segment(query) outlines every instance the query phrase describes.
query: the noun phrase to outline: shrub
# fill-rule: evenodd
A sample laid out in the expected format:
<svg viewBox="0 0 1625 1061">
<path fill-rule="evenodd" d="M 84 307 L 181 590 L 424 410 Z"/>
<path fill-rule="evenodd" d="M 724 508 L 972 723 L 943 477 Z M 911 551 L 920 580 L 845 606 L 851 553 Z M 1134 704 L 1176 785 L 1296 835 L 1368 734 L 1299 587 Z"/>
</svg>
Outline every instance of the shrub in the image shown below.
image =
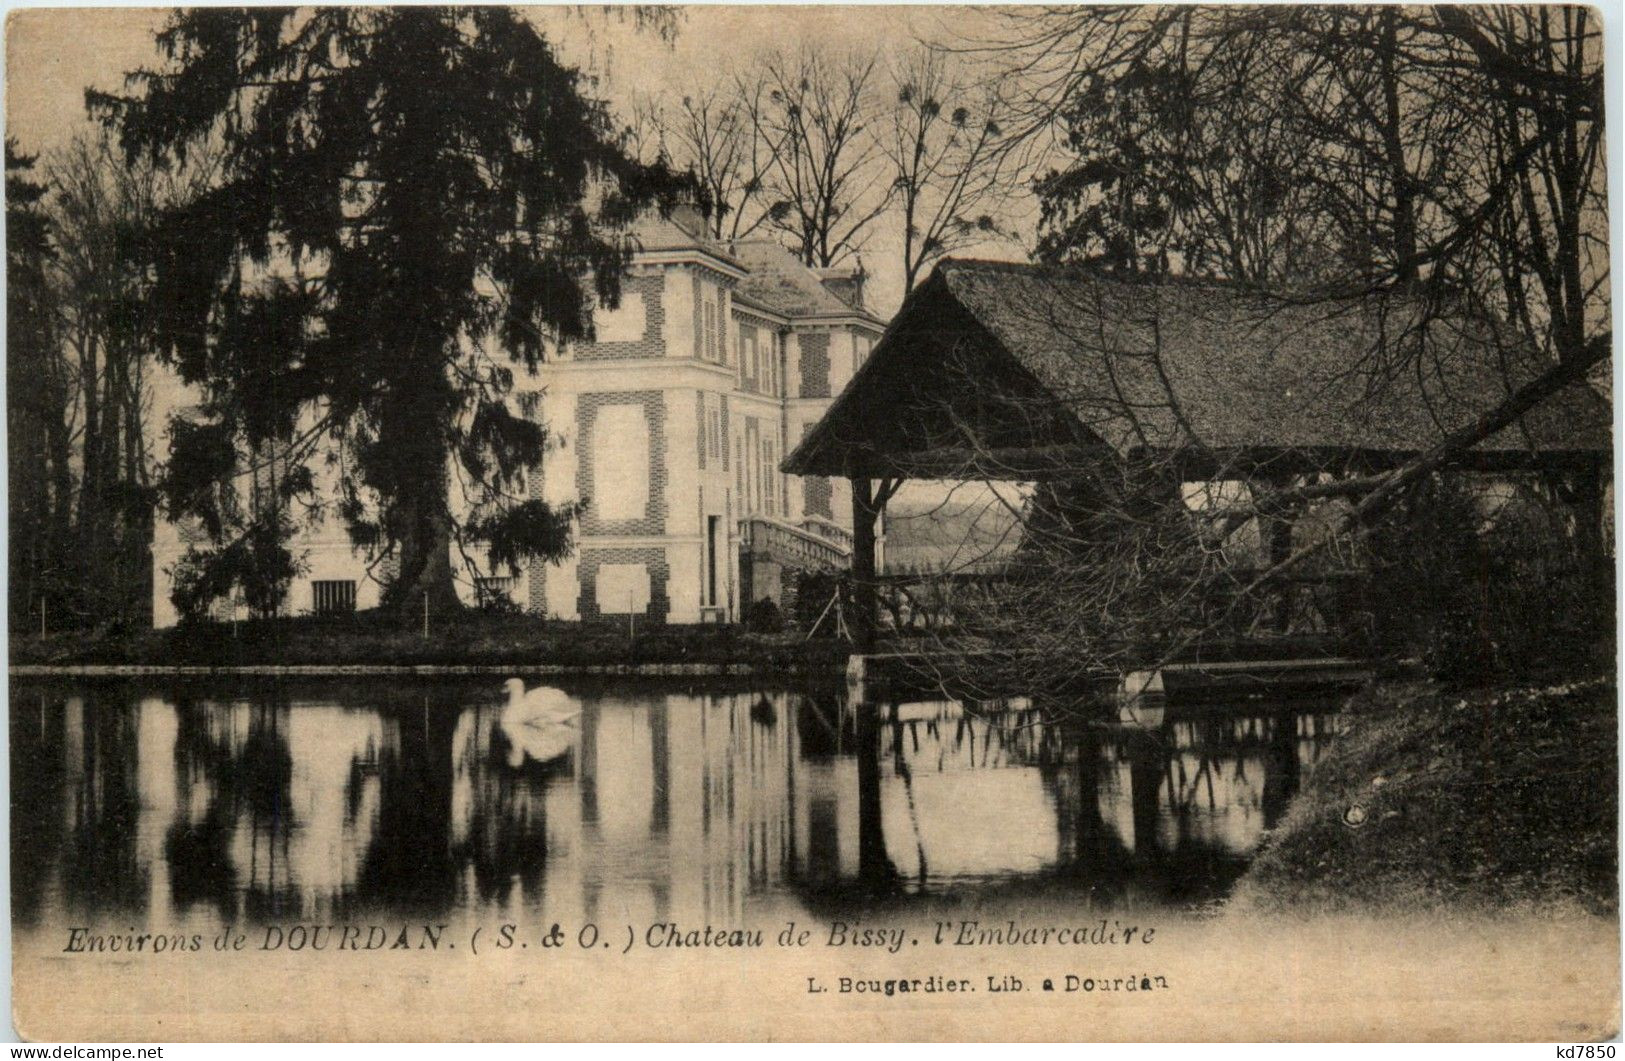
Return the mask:
<svg viewBox="0 0 1625 1061">
<path fill-rule="evenodd" d="M 763 598 L 748 607 L 746 615 L 746 626 L 750 632 L 760 634 L 772 634 L 782 632 L 784 625 L 784 618 L 778 605 L 769 598 Z"/>
<path fill-rule="evenodd" d="M 845 588 L 839 576 L 825 572 L 803 571 L 796 574 L 795 608 L 794 617 L 796 625 L 803 629 L 811 630 L 821 617 L 825 620 L 815 632 L 821 636 L 834 636 L 836 628 L 833 615 L 824 614 L 837 591 L 845 593 Z M 842 603 L 850 607 L 850 599 Z"/>
<path fill-rule="evenodd" d="M 1496 504 L 1487 492 L 1459 479 L 1435 477 L 1409 493 L 1374 532 L 1370 542 L 1374 575 L 1370 589 L 1373 632 L 1381 647 L 1415 653 L 1436 677 L 1458 684 L 1479 684 L 1509 675 L 1527 675 L 1594 666 L 1600 651 L 1613 651 L 1613 587 L 1605 574 L 1585 570 L 1570 538 L 1563 512 L 1532 489 L 1518 489 Z"/>
</svg>

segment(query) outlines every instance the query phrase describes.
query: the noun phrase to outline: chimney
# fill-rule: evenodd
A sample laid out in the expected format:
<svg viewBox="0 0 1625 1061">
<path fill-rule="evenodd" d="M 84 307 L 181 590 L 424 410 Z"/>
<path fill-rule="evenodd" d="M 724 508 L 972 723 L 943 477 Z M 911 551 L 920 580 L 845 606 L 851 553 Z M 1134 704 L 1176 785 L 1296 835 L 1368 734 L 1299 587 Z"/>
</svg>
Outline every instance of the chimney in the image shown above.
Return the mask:
<svg viewBox="0 0 1625 1061">
<path fill-rule="evenodd" d="M 865 311 L 864 290 L 867 274 L 860 259 L 855 266 L 822 268 L 815 270 L 824 288 L 846 305 L 856 311 Z"/>
</svg>

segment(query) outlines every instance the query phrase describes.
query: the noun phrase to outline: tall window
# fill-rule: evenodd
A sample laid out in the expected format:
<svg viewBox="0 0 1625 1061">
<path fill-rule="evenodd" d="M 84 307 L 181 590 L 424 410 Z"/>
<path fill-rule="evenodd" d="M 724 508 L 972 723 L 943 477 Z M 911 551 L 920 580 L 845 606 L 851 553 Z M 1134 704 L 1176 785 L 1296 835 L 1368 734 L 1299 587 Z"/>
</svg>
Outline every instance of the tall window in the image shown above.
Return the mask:
<svg viewBox="0 0 1625 1061">
<path fill-rule="evenodd" d="M 749 380 L 752 387 L 758 391 L 763 390 L 762 366 L 759 351 L 759 332 L 755 327 L 742 324 L 738 328 L 737 345 L 739 360 L 740 378 L 742 382 Z"/>
<path fill-rule="evenodd" d="M 776 470 L 776 456 L 774 443 L 770 440 L 764 439 L 761 444 L 762 456 L 760 475 L 760 489 L 763 507 L 767 515 L 776 515 L 776 493 L 774 489 L 774 482 Z"/>
<path fill-rule="evenodd" d="M 759 512 L 759 500 L 757 496 L 759 481 L 758 476 L 759 454 L 754 446 L 747 446 L 744 450 L 744 493 L 742 497 L 742 503 L 746 512 L 752 514 Z M 747 425 L 745 442 L 749 443 L 753 437 Z M 752 421 L 747 421 L 748 426 Z"/>
<path fill-rule="evenodd" d="M 715 301 L 707 299 L 703 305 L 703 333 L 701 340 L 703 358 L 713 362 L 721 362 L 718 335 L 717 307 Z"/>
<path fill-rule="evenodd" d="M 714 607 L 718 605 L 719 597 L 719 561 L 721 553 L 721 530 L 722 518 L 715 515 L 707 516 L 707 559 L 706 602 L 708 606 Z"/>
</svg>

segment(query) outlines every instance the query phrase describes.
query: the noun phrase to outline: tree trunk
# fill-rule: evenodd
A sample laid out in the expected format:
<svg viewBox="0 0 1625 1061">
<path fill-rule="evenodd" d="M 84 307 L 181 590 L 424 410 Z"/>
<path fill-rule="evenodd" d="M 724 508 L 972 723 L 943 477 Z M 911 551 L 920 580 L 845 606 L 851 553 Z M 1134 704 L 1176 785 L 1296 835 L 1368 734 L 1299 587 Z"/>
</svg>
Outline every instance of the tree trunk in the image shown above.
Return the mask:
<svg viewBox="0 0 1625 1061">
<path fill-rule="evenodd" d="M 853 521 L 854 525 L 851 564 L 854 604 L 851 626 L 855 650 L 865 654 L 873 652 L 878 622 L 878 600 L 876 576 L 875 522 L 879 507 L 874 500 L 872 481 L 865 476 L 851 478 Z"/>
<path fill-rule="evenodd" d="M 428 611 L 433 615 L 455 614 L 464 608 L 457 594 L 450 560 L 452 521 L 443 501 L 437 504 L 435 497 L 444 498 L 448 484 L 443 472 L 431 480 L 430 489 L 438 487 L 438 495 L 425 491 L 416 498 L 402 502 L 404 532 L 400 544 L 400 565 L 398 574 L 386 593 L 386 605 L 407 618 L 422 617 L 427 599 Z"/>
<path fill-rule="evenodd" d="M 51 535 L 50 520 L 48 431 L 40 411 L 19 403 L 8 409 L 10 513 L 10 607 L 13 629 L 37 629 L 37 623 L 28 621 L 37 613 L 38 602 L 43 590 L 41 576 L 47 565 Z M 22 381 L 11 379 L 12 395 L 23 395 Z"/>
<path fill-rule="evenodd" d="M 45 595 L 59 596 L 66 576 L 63 569 L 69 549 L 72 526 L 72 489 L 71 442 L 69 428 L 64 420 L 58 417 L 47 422 L 48 444 L 50 461 L 51 491 L 50 541 L 45 551 L 48 574 L 45 580 Z"/>
<path fill-rule="evenodd" d="M 1381 36 L 1378 50 L 1383 94 L 1383 136 L 1393 199 L 1393 249 L 1397 280 L 1408 283 L 1417 280 L 1417 232 L 1414 190 L 1405 154 L 1401 91 L 1395 64 L 1398 50 L 1397 29 L 1397 10 L 1385 7 L 1380 14 Z"/>
</svg>

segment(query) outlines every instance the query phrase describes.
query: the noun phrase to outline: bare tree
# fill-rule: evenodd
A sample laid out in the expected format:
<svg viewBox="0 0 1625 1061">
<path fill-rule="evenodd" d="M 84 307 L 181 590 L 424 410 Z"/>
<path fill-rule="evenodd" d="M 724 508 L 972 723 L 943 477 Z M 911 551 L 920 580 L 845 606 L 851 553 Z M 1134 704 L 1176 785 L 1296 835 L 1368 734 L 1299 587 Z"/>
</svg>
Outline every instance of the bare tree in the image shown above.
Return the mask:
<svg viewBox="0 0 1625 1061">
<path fill-rule="evenodd" d="M 623 145 L 629 156 L 649 165 L 670 160 L 671 154 L 667 140 L 665 107 L 663 99 L 659 95 L 637 94 L 632 98 L 627 123 L 622 134 Z"/>
<path fill-rule="evenodd" d="M 1463 455 L 1560 394 L 1583 385 L 1610 352 L 1600 28 L 1586 8 L 1102 8 L 1012 12 L 1007 39 L 986 47 L 1031 89 L 1014 109 L 1013 129 L 1043 139 L 1057 162 L 1042 184 L 1044 256 L 1157 288 L 1167 274 L 1199 272 L 1268 292 L 1277 304 L 1331 314 L 1387 304 L 1360 355 L 1349 358 L 1338 383 L 1356 382 L 1342 414 L 1354 418 L 1363 399 L 1401 381 L 1429 381 L 1450 406 L 1450 340 L 1472 332 L 1477 376 L 1501 374 L 1505 397 L 1465 422 L 1436 411 L 1436 442 L 1398 465 L 1319 467 L 1306 452 L 1278 467 L 1234 465 L 1184 414 L 1173 387 L 1099 397 L 1095 404 L 1137 435 L 1138 461 L 1108 466 L 1062 456 L 1044 476 L 1011 467 L 986 424 L 966 423 L 953 444 L 967 454 L 960 476 L 1045 480 L 1019 516 L 1033 576 L 989 593 L 969 625 L 995 643 L 1035 646 L 1031 659 L 1055 659 L 1056 680 L 1161 660 L 1223 633 L 1295 629 L 1310 595 L 1325 619 L 1328 571 L 1404 569 L 1406 528 L 1441 511 L 1464 511 L 1462 551 L 1501 564 L 1506 550 L 1479 550 L 1485 493 L 1468 489 L 1468 509 L 1450 508 Z M 1125 335 L 1082 335 L 1078 321 L 1113 319 L 1134 339 L 1124 364 L 1159 378 L 1163 320 L 1053 302 L 1028 308 L 1069 345 L 1122 349 Z M 1531 503 L 1574 556 L 1597 555 L 1594 522 L 1560 504 L 1601 489 L 1592 469 L 1507 480 L 1498 486 Z M 1080 396 L 1013 395 L 1001 405 L 1003 422 L 1055 423 L 1059 400 L 1076 412 Z M 1567 615 L 1562 605 L 1537 609 L 1570 624 L 1574 642 L 1611 625 L 1593 601 Z M 1574 593 L 1593 576 L 1546 584 L 1514 574 L 1504 584 L 1526 595 Z M 1199 480 L 1158 441 L 1175 429 L 1184 455 L 1206 456 Z M 1490 594 L 1504 583 L 1459 576 Z M 1427 544 L 1427 535 L 1409 536 L 1410 553 Z M 1415 588 L 1388 583 L 1397 600 Z"/>
<path fill-rule="evenodd" d="M 893 69 L 889 89 L 893 95 L 882 147 L 903 224 L 903 265 L 905 290 L 911 290 L 931 264 L 959 248 L 1004 234 L 997 212 L 1015 175 L 1009 172 L 1010 145 L 1001 126 L 1004 106 L 998 85 L 977 84 L 958 68 L 954 56 L 923 44 Z"/>
<path fill-rule="evenodd" d="M 757 134 L 772 152 L 766 181 L 769 225 L 789 236 L 804 263 L 817 268 L 837 265 L 860 250 L 871 226 L 884 212 L 891 196 L 882 176 L 880 146 L 870 125 L 874 118 L 873 83 L 878 59 L 872 55 L 841 55 L 811 45 L 794 54 L 773 54 L 763 60 L 763 93 L 753 93 L 746 103 Z"/>
<path fill-rule="evenodd" d="M 1120 8 L 1012 12 L 1003 38 L 983 51 L 1020 72 L 1029 92 L 1012 104 L 1018 133 L 1051 139 L 1058 162 L 1039 187 L 1044 209 L 1043 255 L 1051 260 L 1206 274 L 1336 294 L 1406 283 L 1448 299 L 1472 297 L 1525 329 L 1527 339 L 1567 360 L 1585 356 L 1606 333 L 1605 220 L 1600 29 L 1583 8 Z"/>
<path fill-rule="evenodd" d="M 677 104 L 665 106 L 646 100 L 637 104 L 635 129 L 657 129 L 659 151 L 676 166 L 692 173 L 704 194 L 710 236 L 727 242 L 747 238 L 768 226 L 767 182 L 776 162 L 778 142 L 770 136 L 767 126 L 754 118 L 762 113 L 767 88 L 762 76 L 742 77 L 683 96 Z"/>
<path fill-rule="evenodd" d="M 44 628 L 48 614 L 60 614 L 72 587 L 71 561 L 74 401 L 70 368 L 62 354 L 57 325 L 55 291 L 50 279 L 56 253 L 44 205 L 49 189 L 39 178 L 37 156 L 24 154 L 10 137 L 5 142 L 7 240 L 7 315 L 6 388 L 9 507 L 9 613 L 14 630 Z"/>
<path fill-rule="evenodd" d="M 148 414 L 152 397 L 148 374 L 152 350 L 145 280 L 129 254 L 129 242 L 162 209 L 186 201 L 208 171 L 207 151 L 180 170 L 166 170 L 143 158 L 127 163 L 108 133 L 80 135 L 48 158 L 45 171 L 53 191 L 47 208 L 56 252 L 50 276 L 56 296 L 57 330 L 72 383 L 76 466 L 73 537 L 81 589 L 77 607 L 82 621 L 136 616 L 150 595 L 146 551 L 150 541 L 153 498 Z"/>
</svg>

